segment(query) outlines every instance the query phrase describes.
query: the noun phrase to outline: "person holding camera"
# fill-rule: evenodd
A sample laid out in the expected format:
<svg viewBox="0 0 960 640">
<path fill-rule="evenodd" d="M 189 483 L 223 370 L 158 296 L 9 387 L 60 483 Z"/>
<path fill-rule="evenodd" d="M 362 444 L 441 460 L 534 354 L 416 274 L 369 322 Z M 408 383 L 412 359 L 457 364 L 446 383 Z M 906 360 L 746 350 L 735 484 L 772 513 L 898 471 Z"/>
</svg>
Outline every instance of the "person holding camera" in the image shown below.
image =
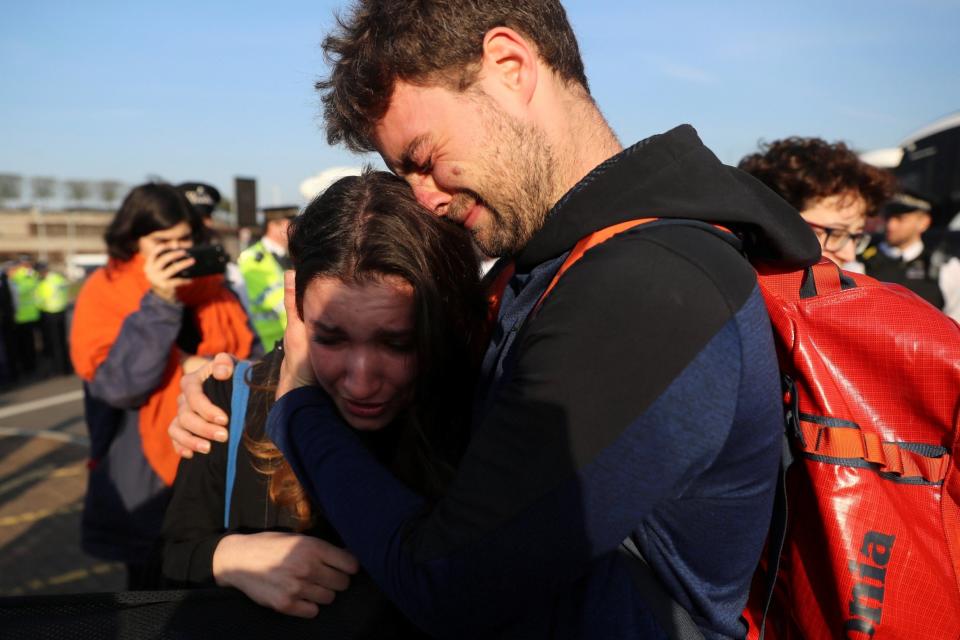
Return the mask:
<svg viewBox="0 0 960 640">
<path fill-rule="evenodd" d="M 223 351 L 247 358 L 254 338 L 239 300 L 225 287 L 222 274 L 208 274 L 188 251 L 204 234 L 204 228 L 185 197 L 169 184 L 144 184 L 130 191 L 104 235 L 110 260 L 84 283 L 76 304 L 70 343 L 72 364 L 84 382 L 86 418 L 91 437 L 90 474 L 82 521 L 82 547 L 93 556 L 127 563 L 129 589 L 149 586 L 143 562 L 156 540 L 179 460 L 166 436 L 166 428 L 176 413 L 180 376 L 199 362 L 198 358 Z"/>
</svg>

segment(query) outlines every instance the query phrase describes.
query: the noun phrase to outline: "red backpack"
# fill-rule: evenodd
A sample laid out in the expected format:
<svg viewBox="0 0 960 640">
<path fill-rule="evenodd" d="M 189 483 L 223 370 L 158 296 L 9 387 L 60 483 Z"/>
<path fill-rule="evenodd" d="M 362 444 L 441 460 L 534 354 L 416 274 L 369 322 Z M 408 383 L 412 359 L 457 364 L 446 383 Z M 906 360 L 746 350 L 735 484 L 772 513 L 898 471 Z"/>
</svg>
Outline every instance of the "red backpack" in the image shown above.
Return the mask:
<svg viewBox="0 0 960 640">
<path fill-rule="evenodd" d="M 844 271 L 826 260 L 805 270 L 781 274 L 758 272 L 758 279 L 772 323 L 781 371 L 794 385 L 788 392 L 788 433 L 796 459 L 787 472 L 788 522 L 773 599 L 766 623 L 765 638 L 935 639 L 960 637 L 960 477 L 956 468 L 960 447 L 960 326 L 907 289 Z M 764 579 L 756 580 L 745 616 L 750 624 L 750 638 L 758 638 L 763 609 Z"/>
<path fill-rule="evenodd" d="M 749 626 L 748 639 L 842 638 L 883 640 L 960 638 L 960 439 L 960 325 L 905 288 L 844 271 L 826 259 L 810 268 L 783 274 L 758 270 L 758 282 L 770 316 L 785 390 L 787 436 L 795 461 L 786 472 L 787 521 L 776 515 L 768 545 L 775 552 L 758 570 L 744 616 Z M 574 248 L 539 301 L 546 297 L 559 279 L 588 249 L 629 228 L 655 220 L 646 218 L 611 226 L 583 238 Z M 675 626 L 670 637 L 699 637 L 676 628 L 677 603 L 655 605 L 657 617 Z M 771 586 L 768 568 L 779 564 L 775 583 Z"/>
</svg>

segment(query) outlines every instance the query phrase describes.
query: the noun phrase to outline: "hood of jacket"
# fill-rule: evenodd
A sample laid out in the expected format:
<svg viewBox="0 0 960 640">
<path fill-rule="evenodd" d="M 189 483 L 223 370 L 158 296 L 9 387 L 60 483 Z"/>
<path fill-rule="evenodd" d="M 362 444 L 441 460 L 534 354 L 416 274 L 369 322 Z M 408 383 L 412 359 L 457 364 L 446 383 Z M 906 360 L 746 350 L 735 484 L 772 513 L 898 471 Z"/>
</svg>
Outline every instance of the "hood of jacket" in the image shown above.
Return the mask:
<svg viewBox="0 0 960 640">
<path fill-rule="evenodd" d="M 635 218 L 650 217 L 697 220 L 721 225 L 735 232 L 742 239 L 744 251 L 752 263 L 777 271 L 795 270 L 814 264 L 820 259 L 821 251 L 817 238 L 795 209 L 757 179 L 736 168 L 725 165 L 703 144 L 692 126 L 683 124 L 667 132 L 640 141 L 599 165 L 572 188 L 551 210 L 542 228 L 516 257 L 517 270 L 525 270 L 567 252 L 579 239 L 596 230 Z"/>
</svg>

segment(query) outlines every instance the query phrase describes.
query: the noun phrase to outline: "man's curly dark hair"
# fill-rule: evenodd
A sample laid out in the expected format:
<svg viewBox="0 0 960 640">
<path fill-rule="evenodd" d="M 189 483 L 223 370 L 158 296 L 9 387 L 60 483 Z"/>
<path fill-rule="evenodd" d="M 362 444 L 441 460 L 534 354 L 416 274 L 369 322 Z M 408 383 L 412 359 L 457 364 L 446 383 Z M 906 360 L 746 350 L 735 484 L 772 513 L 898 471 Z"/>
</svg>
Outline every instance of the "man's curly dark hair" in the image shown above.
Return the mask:
<svg viewBox="0 0 960 640">
<path fill-rule="evenodd" d="M 831 196 L 857 192 L 866 201 L 868 215 L 875 215 L 879 208 L 894 194 L 896 182 L 892 174 L 864 162 L 843 142 L 829 143 L 817 137 L 791 137 L 760 144 L 760 151 L 742 158 L 738 166 L 763 182 L 798 210 L 808 208 L 814 201 Z"/>
<path fill-rule="evenodd" d="M 484 37 L 489 30 L 499 26 L 509 27 L 522 34 L 536 46 L 538 55 L 565 81 L 578 84 L 589 94 L 588 85 L 577 42 L 560 0 L 355 0 L 349 14 L 338 17 L 338 27 L 323 41 L 322 48 L 330 69 L 329 75 L 314 85 L 321 96 L 328 144 L 343 143 L 353 151 L 373 151 L 372 132 L 374 125 L 385 114 L 397 79 L 417 84 L 429 83 L 463 91 L 473 84 L 482 54 Z"/>
</svg>

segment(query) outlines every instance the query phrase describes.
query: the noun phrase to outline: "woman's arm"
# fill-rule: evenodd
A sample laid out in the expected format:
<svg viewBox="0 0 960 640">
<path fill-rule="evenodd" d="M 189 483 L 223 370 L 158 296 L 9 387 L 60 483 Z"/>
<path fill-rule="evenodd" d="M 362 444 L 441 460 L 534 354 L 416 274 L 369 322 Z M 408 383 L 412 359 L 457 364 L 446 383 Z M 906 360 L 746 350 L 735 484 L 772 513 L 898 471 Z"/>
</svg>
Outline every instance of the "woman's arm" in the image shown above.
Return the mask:
<svg viewBox="0 0 960 640">
<path fill-rule="evenodd" d="M 302 534 L 276 531 L 263 531 L 249 534 L 227 534 L 219 540 L 212 557 L 212 574 L 217 585 L 237 588 L 257 603 L 288 615 L 310 618 L 317 615 L 319 607 L 333 602 L 337 592 L 346 590 L 350 583 L 350 576 L 358 571 L 358 562 L 349 552 L 321 539 Z"/>
<path fill-rule="evenodd" d="M 151 289 L 141 298 L 140 308 L 125 318 L 118 336 L 112 345 L 105 361 L 98 365 L 89 386 L 90 393 L 110 405 L 122 409 L 136 409 L 145 403 L 150 395 L 170 373 L 170 354 L 182 324 L 183 306 L 176 297 L 177 288 L 190 281 L 177 276 L 181 270 L 195 261 L 182 250 L 167 251 L 159 244 L 145 256 L 143 271 Z"/>
<path fill-rule="evenodd" d="M 179 303 L 166 301 L 149 291 L 143 296 L 139 310 L 128 316 L 124 321 L 120 332 L 112 346 L 106 359 L 99 366 L 89 384 L 90 394 L 112 406 L 123 409 L 135 409 L 142 406 L 166 376 L 171 353 L 181 326 L 184 307 Z"/>
<path fill-rule="evenodd" d="M 285 614 L 301 617 L 313 617 L 319 612 L 319 606 L 333 602 L 336 593 L 349 587 L 350 576 L 358 571 L 358 562 L 349 553 L 323 540 L 306 535 L 277 531 L 265 531 L 244 534 L 227 532 L 222 526 L 224 505 L 226 445 L 216 444 L 209 455 L 182 461 L 174 487 L 174 494 L 166 515 L 163 530 L 162 580 L 165 586 L 178 588 L 219 586 L 236 588 L 258 603 Z M 237 464 L 250 464 L 244 455 Z M 249 495 L 235 495 L 235 499 L 250 499 Z"/>
<path fill-rule="evenodd" d="M 208 456 L 199 456 L 181 461 L 163 528 L 162 578 L 168 587 L 196 587 L 227 586 L 237 588 L 258 603 L 289 615 L 312 617 L 318 613 L 318 605 L 332 603 L 337 592 L 345 590 L 358 567 L 356 559 L 346 551 L 318 538 L 280 531 L 264 531 L 244 534 L 227 531 L 223 528 L 227 458 L 227 445 L 216 443 Z M 250 491 L 254 484 L 242 481 L 252 470 L 248 451 L 241 444 L 237 461 L 237 479 L 233 496 L 234 504 L 267 500 L 266 489 Z M 231 383 L 209 379 L 203 388 L 215 404 L 229 414 Z M 246 529 L 276 525 L 265 520 L 260 522 L 233 522 L 236 526 Z M 254 510 L 260 514 L 268 511 L 265 506 Z"/>
</svg>

